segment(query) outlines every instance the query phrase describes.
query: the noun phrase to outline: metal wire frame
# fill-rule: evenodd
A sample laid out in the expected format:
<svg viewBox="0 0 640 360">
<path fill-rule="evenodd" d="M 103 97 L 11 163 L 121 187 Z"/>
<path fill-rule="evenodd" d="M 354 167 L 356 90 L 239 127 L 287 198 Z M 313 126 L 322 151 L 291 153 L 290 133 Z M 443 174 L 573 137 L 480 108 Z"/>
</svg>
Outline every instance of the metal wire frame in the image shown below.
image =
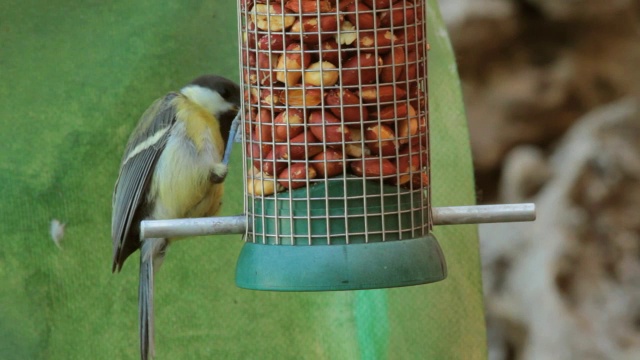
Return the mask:
<svg viewBox="0 0 640 360">
<path fill-rule="evenodd" d="M 242 117 L 244 136 L 243 157 L 248 160 L 244 170 L 245 179 L 245 208 L 249 225 L 246 241 L 255 241 L 257 234 L 265 243 L 271 238 L 277 245 L 288 237 L 290 244 L 298 244 L 298 237 L 309 244 L 317 243 L 314 239 L 323 239 L 330 245 L 333 238 L 344 237 L 346 243 L 351 243 L 352 239 L 364 237 L 364 243 L 374 238 L 384 241 L 423 236 L 432 229 L 430 186 L 417 187 L 410 180 L 408 188 L 397 187 L 393 189 L 384 186 L 393 178 L 397 184 L 402 178 L 420 176 L 424 171 L 430 180 L 430 162 L 428 113 L 426 4 L 424 0 L 418 0 L 413 4 L 404 0 L 393 11 L 400 11 L 404 15 L 413 8 L 413 19 L 405 19 L 402 25 L 392 23 L 382 28 L 376 24 L 366 31 L 377 35 L 381 31 L 389 31 L 392 35 L 415 40 L 404 42 L 404 62 L 398 65 L 394 56 L 390 56 L 391 62 L 383 67 L 377 60 L 385 49 L 378 36 L 373 36 L 373 53 L 376 60 L 372 66 L 345 67 L 344 61 L 351 56 L 361 57 L 370 52 L 359 46 L 352 48 L 338 41 L 336 51 L 340 59 L 335 70 L 319 69 L 320 87 L 323 94 L 330 90 L 360 92 L 364 85 L 373 86 L 379 95 L 382 86 L 392 85 L 395 90 L 390 100 L 367 104 L 360 96 L 357 104 L 327 105 L 325 96 L 321 96 L 319 104 L 310 105 L 304 92 L 312 87 L 306 80 L 307 69 L 290 69 L 288 57 L 284 56 L 283 72 L 285 80 L 292 74 L 299 73 L 301 83 L 293 85 L 279 84 L 274 81 L 276 62 L 287 50 L 273 47 L 269 41 L 265 50 L 258 50 L 258 38 L 280 36 L 284 39 L 291 35 L 286 28 L 275 30 L 278 26 L 299 18 L 299 14 L 273 11 L 278 2 L 269 2 L 265 11 L 258 11 L 256 6 L 238 7 L 238 20 L 240 68 L 243 93 Z M 249 186 L 265 185 L 265 175 L 256 173 L 253 168 L 254 161 L 265 163 L 266 150 L 285 145 L 287 154 L 291 154 L 292 146 L 290 142 L 262 141 L 267 137 L 257 115 L 266 110 L 272 115 L 278 112 L 301 109 L 305 122 L 303 133 L 306 137 L 312 126 L 320 126 L 323 134 L 327 134 L 327 121 L 317 125 L 305 123 L 312 111 L 338 109 L 340 114 L 351 108 L 357 108 L 363 120 L 367 105 L 379 114 L 389 106 L 393 107 L 392 125 L 397 135 L 399 127 L 399 121 L 411 121 L 397 110 L 403 104 L 408 108 L 413 104 L 418 104 L 415 116 L 419 130 L 424 125 L 424 131 L 395 140 L 425 145 L 416 152 L 412 146 L 406 147 L 408 154 L 401 154 L 400 146 L 396 146 L 393 154 L 377 156 L 379 169 L 383 167 L 385 160 L 398 161 L 402 155 L 411 159 L 417 154 L 419 168 L 375 178 L 363 177 L 359 180 L 364 194 L 334 198 L 327 193 L 322 196 L 311 196 L 309 191 L 304 198 L 294 198 L 277 191 L 269 197 L 250 195 Z M 362 16 L 371 15 L 378 16 L 390 10 L 378 8 L 375 0 L 370 10 L 354 9 L 304 15 L 314 17 L 335 16 L 337 23 L 346 18 L 353 19 L 354 29 L 338 29 L 331 31 L 301 32 L 300 36 L 318 37 L 325 36 L 340 39 L 346 36 L 358 36 Z M 352 145 L 365 149 L 373 143 L 365 139 L 368 127 L 384 125 L 384 121 L 377 119 L 343 124 L 360 132 L 360 139 L 348 140 L 343 130 L 341 141 L 320 143 L 323 152 L 337 146 L 346 155 L 346 147 Z M 405 74 L 416 70 L 416 78 L 399 81 L 366 83 L 362 77 L 367 70 L 373 70 L 377 75 L 386 66 L 394 70 L 401 65 Z M 337 71 L 340 76 L 348 69 L 355 70 L 358 78 L 357 85 L 346 85 L 339 81 L 335 84 L 325 84 L 325 72 Z M 360 217 L 365 222 L 364 230 L 349 230 L 349 203 L 354 200 L 362 202 L 362 213 L 352 218 Z M 302 94 L 300 105 L 295 106 L 262 100 L 266 93 L 272 96 L 281 91 L 287 97 L 297 90 Z M 302 181 L 307 189 L 318 183 L 337 183 L 342 186 L 343 195 L 349 193 L 346 177 L 326 177 L 321 178 L 311 179 L 305 177 Z M 298 208 L 301 202 L 305 210 L 303 215 L 287 214 L 288 221 L 281 221 L 283 216 L 275 209 L 269 214 L 265 208 L 284 203 L 290 209 Z M 386 220 L 378 224 L 376 219 L 395 217 L 401 226 L 407 217 L 411 225 L 395 230 L 386 229 Z M 320 46 L 316 49 L 305 48 L 300 54 L 324 59 L 329 51 Z M 287 165 L 303 163 L 310 167 L 317 161 L 309 160 L 309 144 L 304 145 L 304 160 L 288 160 Z M 343 200 L 343 215 L 330 215 L 332 202 Z M 366 194 L 367 182 L 377 182 L 383 193 Z M 320 233 L 312 230 L 312 220 L 325 222 L 325 231 Z M 272 161 L 274 186 L 279 185 L 276 181 L 278 162 L 274 155 Z M 266 21 L 266 29 L 250 26 L 259 17 Z M 349 161 L 335 161 L 341 165 L 343 175 L 350 172 Z M 324 206 L 324 215 L 310 216 L 321 202 Z M 307 220 L 306 232 L 295 227 L 294 222 Z M 286 138 L 291 139 L 293 128 L 285 125 Z M 398 93 L 402 86 L 407 98 L 402 100 Z M 410 205 L 403 208 L 403 198 L 408 196 Z M 276 228 L 267 230 L 265 220 L 273 224 Z M 385 145 L 380 137 L 376 142 L 379 149 Z M 393 55 L 396 44 L 388 47 Z M 411 53 L 416 55 L 413 60 L 408 59 Z M 343 226 L 333 226 L 341 221 Z M 345 231 L 336 232 L 336 227 Z M 326 158 L 323 167 L 328 165 Z M 296 182 L 291 179 L 290 186 Z"/>
</svg>

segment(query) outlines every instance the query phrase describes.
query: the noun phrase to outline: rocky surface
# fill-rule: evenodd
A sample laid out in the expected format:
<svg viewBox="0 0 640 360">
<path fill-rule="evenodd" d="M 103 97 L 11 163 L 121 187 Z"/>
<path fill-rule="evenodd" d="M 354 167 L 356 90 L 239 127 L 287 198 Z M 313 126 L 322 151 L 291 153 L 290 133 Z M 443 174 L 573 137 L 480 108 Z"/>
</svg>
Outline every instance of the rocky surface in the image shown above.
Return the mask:
<svg viewBox="0 0 640 360">
<path fill-rule="evenodd" d="M 483 277 L 490 339 L 491 359 L 635 359 L 640 357 L 640 101 L 629 99 L 596 110 L 579 120 L 562 139 L 551 157 L 545 161 L 529 148 L 517 148 L 505 165 L 504 176 L 500 185 L 500 198 L 507 202 L 518 201 L 536 202 L 539 218 L 533 223 L 480 225 L 481 250 L 483 262 Z M 528 174 L 542 174 L 548 176 L 537 193 L 531 197 L 532 183 Z"/>
<path fill-rule="evenodd" d="M 640 95 L 640 0 L 441 0 L 441 9 L 448 23 L 459 66 L 468 114 L 480 202 L 536 202 L 539 217 L 534 223 L 480 225 L 490 359 L 640 359 Z"/>
<path fill-rule="evenodd" d="M 533 144 L 546 152 L 580 116 L 595 108 L 640 90 L 640 45 L 640 0 L 614 0 L 610 1 L 588 0 L 575 1 L 563 0 L 441 0 L 443 15 L 447 20 L 458 61 L 467 107 L 480 199 L 483 203 L 496 201 L 496 185 L 504 159 L 510 150 L 521 144 Z"/>
</svg>

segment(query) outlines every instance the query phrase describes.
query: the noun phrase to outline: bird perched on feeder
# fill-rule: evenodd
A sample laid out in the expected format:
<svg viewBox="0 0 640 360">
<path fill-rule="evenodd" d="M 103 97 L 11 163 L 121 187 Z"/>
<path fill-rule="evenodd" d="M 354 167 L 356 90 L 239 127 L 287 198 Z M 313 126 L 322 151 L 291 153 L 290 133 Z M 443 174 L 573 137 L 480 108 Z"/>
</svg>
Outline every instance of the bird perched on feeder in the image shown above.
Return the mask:
<svg viewBox="0 0 640 360">
<path fill-rule="evenodd" d="M 221 76 L 205 75 L 197 78 L 177 92 L 172 92 L 157 100 L 146 110 L 128 141 L 114 189 L 112 207 L 113 272 L 120 271 L 125 260 L 134 252 L 140 248 L 139 309 L 141 358 L 145 360 L 154 354 L 154 327 L 153 304 L 154 273 L 160 266 L 172 239 L 140 239 L 140 221 L 149 219 L 153 220 L 213 216 L 220 209 L 223 192 L 223 184 L 227 171 L 225 144 L 229 138 L 231 126 L 240 106 L 240 90 L 237 84 Z"/>
</svg>

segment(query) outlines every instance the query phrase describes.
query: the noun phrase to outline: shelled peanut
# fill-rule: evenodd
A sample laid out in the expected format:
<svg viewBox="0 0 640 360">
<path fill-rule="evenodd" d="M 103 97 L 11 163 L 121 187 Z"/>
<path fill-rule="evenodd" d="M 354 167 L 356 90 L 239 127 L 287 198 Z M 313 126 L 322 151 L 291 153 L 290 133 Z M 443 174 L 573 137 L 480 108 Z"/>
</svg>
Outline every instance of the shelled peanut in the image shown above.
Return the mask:
<svg viewBox="0 0 640 360">
<path fill-rule="evenodd" d="M 250 192 L 256 195 L 268 195 L 280 190 L 308 186 L 315 179 L 324 179 L 346 173 L 373 179 L 383 178 L 388 184 L 416 188 L 428 186 L 426 96 L 423 88 L 426 83 L 426 65 L 425 52 L 428 48 L 423 33 L 424 0 L 243 0 L 240 7 L 244 13 L 241 60 L 243 65 L 244 98 L 246 103 L 245 126 L 247 155 L 253 162 Z"/>
</svg>

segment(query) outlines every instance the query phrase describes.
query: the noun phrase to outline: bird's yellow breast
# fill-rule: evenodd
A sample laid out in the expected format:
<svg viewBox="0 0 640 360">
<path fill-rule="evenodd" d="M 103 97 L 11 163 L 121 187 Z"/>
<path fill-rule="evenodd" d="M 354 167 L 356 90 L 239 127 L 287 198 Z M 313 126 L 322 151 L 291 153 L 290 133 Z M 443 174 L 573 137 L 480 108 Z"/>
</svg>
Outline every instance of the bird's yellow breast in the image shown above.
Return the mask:
<svg viewBox="0 0 640 360">
<path fill-rule="evenodd" d="M 178 121 L 183 121 L 186 125 L 187 136 L 192 140 L 198 151 L 202 151 L 208 140 L 212 141 L 215 151 L 222 157 L 224 150 L 224 143 L 220 131 L 220 125 L 218 119 L 213 115 L 200 106 L 183 96 L 179 96 L 175 100 L 177 112 L 176 116 Z"/>
<path fill-rule="evenodd" d="M 150 198 L 156 198 L 156 203 L 153 212 L 153 218 L 160 219 L 211 216 L 218 212 L 223 194 L 223 184 L 213 184 L 210 179 L 212 168 L 221 162 L 224 151 L 224 142 L 221 135 L 218 120 L 212 115 L 187 99 L 182 97 L 177 97 L 175 105 L 177 110 L 175 123 L 172 128 L 164 150 L 157 163 L 152 183 Z"/>
</svg>

